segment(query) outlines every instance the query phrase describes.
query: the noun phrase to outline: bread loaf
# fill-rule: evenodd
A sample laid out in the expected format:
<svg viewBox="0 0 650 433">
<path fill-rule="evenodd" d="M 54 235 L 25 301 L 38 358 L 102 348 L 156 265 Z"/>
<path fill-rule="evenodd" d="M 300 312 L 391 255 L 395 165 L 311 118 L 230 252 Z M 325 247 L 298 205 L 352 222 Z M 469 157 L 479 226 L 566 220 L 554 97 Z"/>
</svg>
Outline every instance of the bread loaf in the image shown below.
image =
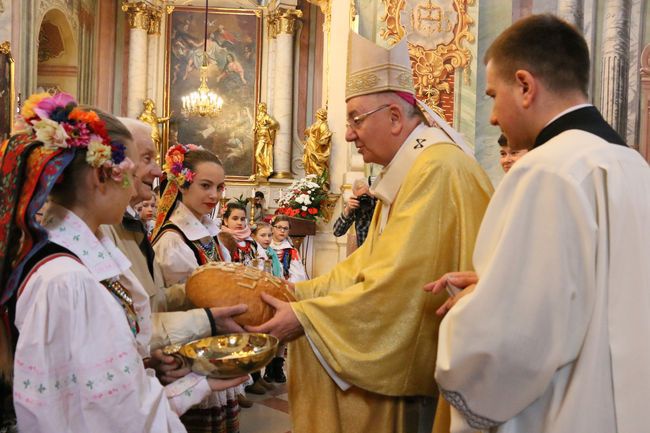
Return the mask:
<svg viewBox="0 0 650 433">
<path fill-rule="evenodd" d="M 256 326 L 269 320 L 274 315 L 274 309 L 262 300 L 261 295 L 264 292 L 281 300 L 290 302 L 295 300 L 290 291 L 285 281 L 266 272 L 237 263 L 211 262 L 197 268 L 186 282 L 186 297 L 195 305 L 202 308 L 231 306 L 242 303 L 248 305 L 248 310 L 244 313 L 233 317 L 238 324 Z"/>
</svg>

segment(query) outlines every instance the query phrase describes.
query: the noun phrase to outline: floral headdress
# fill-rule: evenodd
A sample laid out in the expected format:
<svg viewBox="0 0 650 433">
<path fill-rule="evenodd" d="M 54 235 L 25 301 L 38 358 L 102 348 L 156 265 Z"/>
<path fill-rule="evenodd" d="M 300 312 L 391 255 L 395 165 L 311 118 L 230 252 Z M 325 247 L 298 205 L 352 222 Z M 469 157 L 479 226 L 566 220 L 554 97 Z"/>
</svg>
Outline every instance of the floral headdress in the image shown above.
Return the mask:
<svg viewBox="0 0 650 433">
<path fill-rule="evenodd" d="M 163 226 L 168 220 L 176 205 L 180 188 L 187 188 L 194 181 L 195 173 L 188 168 L 184 166 L 185 158 L 186 154 L 192 151 L 203 150 L 203 147 L 192 144 L 178 144 L 169 148 L 165 156 L 165 163 L 163 169 L 166 177 L 168 181 L 161 195 L 158 205 L 158 209 L 155 226 L 152 233 L 152 239 L 155 241 Z"/>
<path fill-rule="evenodd" d="M 94 168 L 102 167 L 108 169 L 111 178 L 128 186 L 129 180 L 123 175 L 127 169 L 132 167 L 133 163 L 125 154 L 126 148 L 124 144 L 110 139 L 105 124 L 94 111 L 86 111 L 79 108 L 77 103 L 71 95 L 61 92 L 52 96 L 48 93 L 35 94 L 26 100 L 21 110 L 21 115 L 24 126 L 35 141 L 42 142 L 46 148 L 72 149 L 81 148 L 87 149 L 86 162 Z"/>
<path fill-rule="evenodd" d="M 167 152 L 165 158 L 164 170 L 166 174 L 168 181 L 173 182 L 178 186 L 182 188 L 188 187 L 193 181 L 195 174 L 188 167 L 184 167 L 185 155 L 189 152 L 203 149 L 203 147 L 192 144 L 178 144 L 171 147 Z"/>
</svg>

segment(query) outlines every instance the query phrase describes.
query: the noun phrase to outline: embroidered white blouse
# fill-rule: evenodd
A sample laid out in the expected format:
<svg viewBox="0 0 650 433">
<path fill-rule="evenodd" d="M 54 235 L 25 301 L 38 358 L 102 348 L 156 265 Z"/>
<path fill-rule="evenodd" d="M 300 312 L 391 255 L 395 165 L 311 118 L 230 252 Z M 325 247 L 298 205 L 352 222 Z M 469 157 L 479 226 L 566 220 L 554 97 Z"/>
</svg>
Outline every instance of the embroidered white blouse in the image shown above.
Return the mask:
<svg viewBox="0 0 650 433">
<path fill-rule="evenodd" d="M 304 266 L 300 258 L 298 251 L 296 249 L 296 254 L 298 259 L 292 258 L 290 262 L 289 269 L 289 276 L 288 281 L 293 282 L 305 281 L 309 279 Z M 295 249 L 291 243 L 286 239 L 279 243 L 278 243 L 273 240 L 271 243 L 271 247 L 275 250 L 281 262 L 282 262 L 283 249 L 284 250 L 288 248 Z"/>
<path fill-rule="evenodd" d="M 192 250 L 185 242 L 181 235 L 173 231 L 167 231 L 161 235 L 154 245 L 155 257 L 162 270 L 166 286 L 184 282 L 199 265 Z M 205 243 L 210 242 L 219 232 L 217 225 L 209 215 L 205 215 L 199 220 L 183 203 L 179 201 L 170 218 L 171 222 L 179 228 L 188 239 L 192 241 L 199 240 Z"/>
<path fill-rule="evenodd" d="M 97 238 L 80 218 L 63 207 L 53 204 L 48 211 L 44 224 L 51 241 L 72 251 L 82 263 L 69 257 L 57 257 L 36 268 L 20 288 L 21 292 L 17 302 L 15 324 L 20 333 L 15 356 L 14 401 L 20 432 L 87 432 L 100 433 L 185 432 L 178 416 L 211 392 L 206 379 L 192 373 L 167 387 L 161 385 L 152 370 L 145 370 L 142 360 L 150 336 L 149 307 L 146 293 L 130 271 L 130 263 L 108 238 Z M 117 277 L 130 291 L 138 317 L 140 333 L 135 339 L 122 307 L 100 281 Z"/>
</svg>

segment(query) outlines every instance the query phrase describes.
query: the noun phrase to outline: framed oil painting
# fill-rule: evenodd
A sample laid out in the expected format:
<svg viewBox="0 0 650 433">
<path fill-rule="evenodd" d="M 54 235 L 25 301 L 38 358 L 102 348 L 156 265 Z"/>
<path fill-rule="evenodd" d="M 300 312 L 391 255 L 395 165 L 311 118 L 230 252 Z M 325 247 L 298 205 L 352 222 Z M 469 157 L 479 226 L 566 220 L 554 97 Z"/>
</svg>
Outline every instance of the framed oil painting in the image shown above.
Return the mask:
<svg viewBox="0 0 650 433">
<path fill-rule="evenodd" d="M 246 181 L 255 171 L 253 131 L 260 84 L 262 18 L 259 10 L 228 9 L 210 8 L 208 14 L 208 34 L 206 51 L 208 56 L 207 82 L 210 89 L 224 100 L 222 112 L 216 117 L 184 116 L 182 112 L 182 97 L 196 91 L 200 84 L 200 69 L 203 59 L 205 9 L 177 6 L 168 17 L 166 45 L 166 87 L 165 98 L 166 116 L 170 116 L 169 126 L 166 130 L 165 143 L 170 146 L 180 143 L 201 145 L 215 153 L 224 163 L 228 181 Z"/>
<path fill-rule="evenodd" d="M 12 57 L 9 42 L 3 42 L 0 46 L 0 136 L 0 143 L 10 137 L 12 131 L 14 119 L 14 103 L 15 99 L 14 90 L 14 60 Z"/>
</svg>

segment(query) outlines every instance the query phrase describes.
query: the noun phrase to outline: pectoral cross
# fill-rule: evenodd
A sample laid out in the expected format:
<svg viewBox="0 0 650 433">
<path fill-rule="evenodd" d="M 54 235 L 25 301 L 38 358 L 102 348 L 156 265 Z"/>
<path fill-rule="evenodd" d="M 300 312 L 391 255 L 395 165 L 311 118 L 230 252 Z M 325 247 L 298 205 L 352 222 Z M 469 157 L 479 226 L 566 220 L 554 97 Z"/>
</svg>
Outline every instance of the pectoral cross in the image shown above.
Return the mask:
<svg viewBox="0 0 650 433">
<path fill-rule="evenodd" d="M 427 140 L 425 139 L 419 139 L 419 138 L 414 141 L 416 141 L 416 145 L 412 148 L 415 149 L 419 149 L 424 147 L 423 143 Z"/>
</svg>

